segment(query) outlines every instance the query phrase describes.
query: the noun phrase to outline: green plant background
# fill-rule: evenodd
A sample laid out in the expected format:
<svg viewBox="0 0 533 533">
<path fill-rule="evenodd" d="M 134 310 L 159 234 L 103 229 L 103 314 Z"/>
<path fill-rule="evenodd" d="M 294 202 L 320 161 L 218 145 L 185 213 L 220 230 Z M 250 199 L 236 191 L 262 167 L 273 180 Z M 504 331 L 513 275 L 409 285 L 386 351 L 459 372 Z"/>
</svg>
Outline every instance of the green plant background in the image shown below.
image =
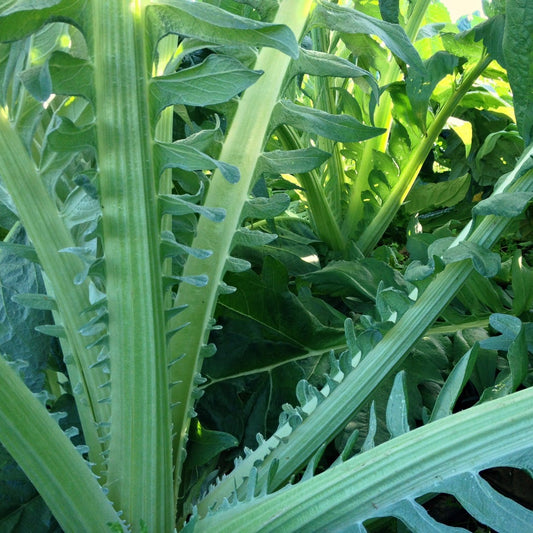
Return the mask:
<svg viewBox="0 0 533 533">
<path fill-rule="evenodd" d="M 531 490 L 531 377 L 533 280 L 531 243 L 533 4 L 516 0 L 484 2 L 485 15 L 453 23 L 441 2 L 272 0 L 48 1 L 0 2 L 0 352 L 0 531 L 280 531 L 527 531 L 533 522 Z"/>
</svg>

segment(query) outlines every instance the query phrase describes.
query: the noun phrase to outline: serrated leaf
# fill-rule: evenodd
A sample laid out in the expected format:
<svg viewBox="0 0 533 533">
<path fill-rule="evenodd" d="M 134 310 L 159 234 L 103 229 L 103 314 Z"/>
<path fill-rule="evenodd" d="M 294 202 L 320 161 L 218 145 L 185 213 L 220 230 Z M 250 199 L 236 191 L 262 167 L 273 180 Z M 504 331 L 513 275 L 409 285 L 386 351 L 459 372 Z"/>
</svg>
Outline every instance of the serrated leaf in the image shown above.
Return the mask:
<svg viewBox="0 0 533 533">
<path fill-rule="evenodd" d="M 298 129 L 325 137 L 340 142 L 354 142 L 363 141 L 377 136 L 382 134 L 387 130 L 370 126 L 366 126 L 353 117 L 348 115 L 335 115 L 316 109 L 301 105 L 295 104 L 287 100 L 283 100 L 276 105 L 273 112 L 271 120 L 271 127 L 274 128 L 282 124 L 286 124 Z"/>
<path fill-rule="evenodd" d="M 464 241 L 455 246 L 447 249 L 444 253 L 442 257 L 445 263 L 448 264 L 466 259 L 471 259 L 475 270 L 484 277 L 493 277 L 500 271 L 501 265 L 501 259 L 499 255 L 488 250 L 482 246 L 470 241 Z"/>
<path fill-rule="evenodd" d="M 278 24 L 266 23 L 238 16 L 212 5 L 201 3 L 196 3 L 186 0 L 168 0 L 159 3 L 167 5 L 153 5 L 148 7 L 147 15 L 154 42 L 168 33 L 172 33 L 183 36 L 196 37 L 211 43 L 233 45 L 242 44 L 257 47 L 270 47 L 278 49 L 293 58 L 298 58 L 298 45 L 294 36 L 288 27 Z"/>
<path fill-rule="evenodd" d="M 166 107 L 173 105 L 203 106 L 224 103 L 243 91 L 255 82 L 261 76 L 262 72 L 249 69 L 232 57 L 212 54 L 200 64 L 168 75 L 152 78 L 150 85 L 150 90 L 154 103 L 154 113 L 159 113 Z"/>
<path fill-rule="evenodd" d="M 52 81 L 46 65 L 40 66 L 42 65 L 30 68 L 20 73 L 20 78 L 28 92 L 37 100 L 40 102 L 46 101 L 49 97 L 52 91 Z"/>
<path fill-rule="evenodd" d="M 288 151 L 279 150 L 262 153 L 257 163 L 256 171 L 259 175 L 263 173 L 278 174 L 295 174 L 307 172 L 318 167 L 328 160 L 331 154 L 314 147 Z"/>
<path fill-rule="evenodd" d="M 219 161 L 202 152 L 193 146 L 178 142 L 174 143 L 165 143 L 157 142 L 154 146 L 154 153 L 157 159 L 160 172 L 167 168 L 180 168 L 187 171 L 202 170 L 211 170 L 218 168 L 226 180 L 231 183 L 237 183 L 240 178 L 239 169 L 233 165 Z"/>
</svg>

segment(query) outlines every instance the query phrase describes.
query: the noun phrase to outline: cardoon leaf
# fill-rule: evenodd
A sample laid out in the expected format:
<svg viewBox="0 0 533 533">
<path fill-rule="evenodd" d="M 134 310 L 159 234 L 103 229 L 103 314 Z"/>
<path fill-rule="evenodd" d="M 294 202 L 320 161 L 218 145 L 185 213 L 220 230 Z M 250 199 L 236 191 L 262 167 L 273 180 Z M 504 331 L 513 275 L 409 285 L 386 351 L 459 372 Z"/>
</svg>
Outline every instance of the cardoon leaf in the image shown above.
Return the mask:
<svg viewBox="0 0 533 533">
<path fill-rule="evenodd" d="M 386 419 L 387 427 L 392 438 L 396 437 L 402 434 L 409 432 L 408 413 L 408 406 L 406 392 L 406 377 L 405 370 L 397 374 L 394 380 L 393 386 L 387 403 L 386 414 Z"/>
<path fill-rule="evenodd" d="M 242 218 L 265 219 L 272 218 L 281 214 L 286 210 L 290 202 L 289 198 L 286 194 L 278 193 L 269 198 L 263 197 L 258 197 L 250 199 L 244 205 L 242 212 Z"/>
<path fill-rule="evenodd" d="M 169 33 L 199 38 L 211 43 L 232 45 L 243 44 L 255 47 L 269 47 L 276 48 L 294 58 L 298 57 L 298 46 L 293 33 L 285 25 L 265 23 L 238 16 L 215 6 L 203 3 L 195 3 L 188 0 L 165 0 L 158 3 L 166 5 L 152 5 L 147 8 L 148 19 L 154 42 Z"/>
<path fill-rule="evenodd" d="M 349 78 L 357 78 L 362 77 L 367 81 L 372 91 L 377 102 L 379 99 L 379 88 L 375 78 L 370 72 L 355 65 L 351 62 L 343 58 L 331 54 L 313 50 L 300 49 L 300 54 L 297 60 L 292 63 L 290 74 L 293 76 L 301 74 L 307 74 L 315 76 L 327 76 Z"/>
<path fill-rule="evenodd" d="M 520 215 L 524 210 L 533 197 L 533 192 L 503 192 L 505 193 L 495 194 L 475 205 L 472 211 L 474 217 L 480 216 L 491 215 L 501 216 L 511 218 Z"/>
<path fill-rule="evenodd" d="M 260 156 L 256 169 L 258 175 L 262 173 L 281 174 L 285 173 L 290 174 L 304 173 L 318 167 L 328 160 L 331 154 L 314 147 L 287 151 L 278 150 L 264 153 Z"/>
<path fill-rule="evenodd" d="M 86 4 L 86 0 L 47 0 L 36 2 L 29 0 L 24 0 L 21 2 L 7 2 L 4 6 L 0 6 L 0 41 L 12 41 L 20 39 L 36 31 L 49 21 L 58 19 L 79 21 L 80 15 L 84 10 Z"/>
<path fill-rule="evenodd" d="M 379 37 L 393 53 L 414 69 L 423 71 L 424 68 L 420 57 L 401 26 L 377 19 L 359 11 L 327 2 L 319 2 L 312 15 L 312 23 L 333 30 L 346 33 L 359 33 L 375 35 Z"/>
<path fill-rule="evenodd" d="M 65 152 L 77 151 L 89 148 L 94 149 L 96 142 L 96 129 L 94 123 L 83 127 L 77 127 L 70 119 L 63 117 L 59 123 L 58 127 L 51 132 L 48 136 L 48 141 L 50 146 L 54 151 Z"/>
<path fill-rule="evenodd" d="M 493 277 L 498 273 L 501 267 L 501 259 L 499 255 L 490 251 L 474 242 L 464 241 L 455 246 L 447 249 L 442 257 L 446 265 L 447 264 L 466 259 L 471 259 L 474 267 L 477 272 L 486 277 Z"/>
<path fill-rule="evenodd" d="M 150 89 L 151 94 L 154 99 L 154 107 L 153 112 L 158 113 L 170 105 L 206 106 L 226 102 L 253 84 L 262 75 L 260 71 L 250 70 L 236 59 L 226 56 L 221 56 L 212 54 L 201 64 L 164 76 L 156 77 L 151 80 Z"/>
<path fill-rule="evenodd" d="M 533 22 L 533 6 L 531 2 L 516 0 L 509 0 L 506 2 L 505 25 L 503 40 L 503 49 L 509 81 L 512 89 L 514 105 L 518 126 L 526 145 L 530 143 L 533 136 L 533 36 L 531 30 Z"/>
<path fill-rule="evenodd" d="M 85 60 L 60 51 L 57 51 L 53 53 L 48 62 L 48 69 L 52 84 L 53 92 L 57 94 L 83 97 L 94 103 L 94 74 L 92 64 Z"/>
<path fill-rule="evenodd" d="M 183 199 L 177 195 L 161 195 L 159 199 L 162 213 L 176 215 L 181 215 L 189 213 L 198 213 L 215 222 L 219 222 L 223 220 L 225 216 L 225 210 L 222 208 L 208 208 L 201 205 L 198 205 Z"/>
<path fill-rule="evenodd" d="M 430 422 L 446 416 L 451 415 L 457 399 L 468 381 L 474 369 L 479 349 L 479 344 L 475 343 L 473 347 L 459 360 L 453 369 L 440 392 L 435 403 L 430 419 Z"/>
<path fill-rule="evenodd" d="M 384 133 L 386 129 L 367 126 L 363 124 L 353 117 L 346 115 L 333 115 L 320 110 L 292 103 L 291 101 L 283 100 L 277 104 L 272 114 L 271 127 L 274 128 L 281 124 L 286 124 L 298 129 L 308 132 L 317 134 L 330 139 L 342 142 L 356 142 L 366 140 Z"/>
<path fill-rule="evenodd" d="M 183 143 L 178 142 L 176 143 L 155 143 L 154 148 L 154 153 L 158 160 L 158 165 L 161 171 L 167 168 L 179 168 L 190 171 L 197 170 L 211 170 L 218 168 L 226 179 L 231 183 L 235 183 L 239 180 L 240 176 L 238 168 L 232 165 L 216 160 L 194 147 Z"/>
</svg>

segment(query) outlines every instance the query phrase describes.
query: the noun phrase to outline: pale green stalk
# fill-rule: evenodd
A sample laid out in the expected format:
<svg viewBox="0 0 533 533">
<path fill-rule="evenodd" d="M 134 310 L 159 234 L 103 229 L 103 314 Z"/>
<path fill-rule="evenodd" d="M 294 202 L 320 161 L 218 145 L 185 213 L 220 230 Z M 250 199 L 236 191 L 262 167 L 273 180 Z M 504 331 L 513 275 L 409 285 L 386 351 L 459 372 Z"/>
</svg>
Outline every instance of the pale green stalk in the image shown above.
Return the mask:
<svg viewBox="0 0 533 533">
<path fill-rule="evenodd" d="M 178 357 L 183 354 L 183 358 L 171 367 L 171 382 L 178 382 L 172 389 L 172 403 L 176 404 L 173 415 L 174 430 L 177 434 L 176 457 L 176 483 L 179 484 L 180 472 L 183 460 L 183 448 L 186 438 L 193 404 L 194 377 L 201 367 L 201 348 L 207 341 L 219 287 L 225 271 L 227 259 L 230 255 L 233 236 L 240 223 L 242 208 L 249 196 L 249 192 L 257 161 L 263 149 L 271 114 L 281 91 L 285 72 L 289 66 L 290 58 L 276 50 L 264 48 L 260 53 L 254 68 L 265 72 L 263 76 L 245 92 L 240 102 L 220 155 L 222 161 L 235 165 L 240 169 L 241 179 L 237 184 L 229 184 L 218 171 L 214 173 L 204 205 L 208 207 L 223 207 L 226 211 L 226 219 L 220 223 L 214 223 L 203 217 L 199 219 L 197 235 L 193 242 L 192 247 L 213 250 L 213 255 L 206 259 L 198 260 L 190 255 L 184 268 L 184 276 L 207 274 L 209 278 L 208 286 L 199 288 L 185 283 L 180 285 L 176 301 L 177 305 L 189 304 L 188 308 L 176 318 L 176 326 L 189 322 L 187 327 L 175 334 L 170 343 L 172 357 Z M 286 24 L 298 38 L 302 34 L 313 0 L 284 0 L 281 4 L 274 23 Z"/>
<path fill-rule="evenodd" d="M 469 409 L 408 432 L 357 456 L 306 481 L 286 489 L 207 517 L 198 521 L 195 531 L 202 531 L 262 533 L 282 531 L 286 533 L 301 531 L 311 532 L 332 531 L 337 527 L 345 529 L 350 523 L 356 532 L 355 524 L 373 516 L 406 498 L 413 498 L 424 495 L 443 482 L 462 472 L 474 472 L 506 455 L 530 450 L 533 437 L 533 388 L 525 390 Z"/>
<path fill-rule="evenodd" d="M 362 198 L 363 192 L 370 189 L 368 181 L 370 173 L 373 168 L 374 150 L 384 152 L 388 142 L 390 129 L 392 122 L 392 100 L 386 91 L 381 97 L 374 116 L 374 123 L 376 127 L 384 127 L 388 132 L 378 137 L 370 139 L 365 142 L 361 157 L 357 163 L 357 177 L 351 188 L 348 208 L 342 229 L 345 236 L 349 237 L 353 236 L 359 222 L 363 216 L 363 202 Z M 405 30 L 407 35 L 411 41 L 415 39 L 423 20 L 423 19 L 431 0 L 418 0 L 414 4 L 413 10 L 407 22 Z M 396 61 L 391 60 L 387 69 L 382 74 L 380 81 L 381 87 L 385 87 L 391 83 L 397 81 L 401 71 Z"/>
<path fill-rule="evenodd" d="M 73 239 L 59 215 L 55 205 L 38 174 L 18 135 L 12 128 L 5 110 L 0 110 L 0 171 L 3 181 L 17 209 L 21 221 L 35 248 L 39 261 L 52 285 L 56 304 L 61 316 L 66 338 L 72 354 L 72 358 L 66 358 L 67 367 L 71 376 L 78 409 L 84 430 L 85 439 L 90 448 L 90 458 L 95 464 L 95 472 L 101 473 L 104 468 L 101 453 L 102 446 L 100 442 L 96 424 L 102 422 L 107 422 L 109 418 L 109 407 L 98 401 L 105 398 L 107 392 L 99 387 L 108 380 L 99 369 L 89 369 L 90 365 L 96 362 L 98 347 L 88 351 L 86 347 L 94 338 L 80 336 L 79 330 L 91 317 L 82 313 L 89 305 L 87 281 L 80 285 L 74 285 L 74 278 L 84 268 L 80 259 L 71 254 L 59 252 L 63 249 L 75 246 Z M 76 377 L 79 377 L 82 390 L 78 393 Z"/>
<path fill-rule="evenodd" d="M 155 173 L 153 158 L 148 89 L 150 52 L 146 47 L 143 1 L 118 0 L 112 3 L 102 0 L 94 0 L 92 4 L 98 158 L 106 267 L 106 289 L 109 313 L 109 342 L 112 384 L 111 397 L 112 427 L 109 455 L 108 485 L 110 498 L 124 513 L 124 518 L 138 532 L 144 522 L 149 531 L 171 531 L 174 526 L 174 508 L 172 484 L 172 462 L 164 308 L 160 251 L 160 232 Z"/>
<path fill-rule="evenodd" d="M 328 392 L 327 399 L 313 408 L 311 414 L 296 428 L 292 430 L 288 422 L 282 426 L 265 442 L 238 464 L 231 473 L 206 495 L 197 506 L 201 517 L 214 505 L 218 505 L 249 477 L 252 465 L 260 463 L 258 478 L 259 485 L 265 482 L 272 464 L 277 463 L 277 468 L 269 483 L 271 489 L 277 488 L 304 465 L 322 444 L 329 441 L 352 419 L 355 414 L 369 399 L 377 386 L 405 360 L 414 345 L 451 301 L 473 270 L 472 262 L 468 260 L 448 265 L 433 280 L 416 302 L 384 337 L 364 358 L 333 390 Z M 507 218 L 487 215 L 472 233 L 468 240 L 489 249 L 496 241 L 509 223 Z M 533 191 L 533 180 L 527 175 L 515 179 L 533 152 L 532 146 L 523 156 L 507 182 L 507 191 Z"/>
<path fill-rule="evenodd" d="M 2 356 L 0 357 L 0 441 L 29 477 L 64 530 L 68 533 L 99 533 L 107 531 L 109 523 L 120 524 L 120 518 L 105 495 L 94 474 L 70 441 L 44 407 L 30 391 Z"/>
</svg>

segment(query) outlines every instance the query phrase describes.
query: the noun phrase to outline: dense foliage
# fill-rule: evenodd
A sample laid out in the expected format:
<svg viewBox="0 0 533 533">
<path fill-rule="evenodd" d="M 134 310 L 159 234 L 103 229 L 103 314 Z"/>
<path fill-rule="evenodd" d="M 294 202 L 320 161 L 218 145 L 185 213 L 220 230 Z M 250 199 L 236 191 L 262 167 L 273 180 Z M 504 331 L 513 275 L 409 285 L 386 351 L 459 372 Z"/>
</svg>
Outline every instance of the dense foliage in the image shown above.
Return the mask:
<svg viewBox="0 0 533 533">
<path fill-rule="evenodd" d="M 530 204 L 533 194 L 533 1 L 484 1 L 485 15 L 453 22 L 439 0 L 203 0 L 40 0 L 0 1 L 0 426 L 0 531 L 243 531 L 530 531 L 533 523 L 532 478 L 533 229 Z"/>
</svg>

